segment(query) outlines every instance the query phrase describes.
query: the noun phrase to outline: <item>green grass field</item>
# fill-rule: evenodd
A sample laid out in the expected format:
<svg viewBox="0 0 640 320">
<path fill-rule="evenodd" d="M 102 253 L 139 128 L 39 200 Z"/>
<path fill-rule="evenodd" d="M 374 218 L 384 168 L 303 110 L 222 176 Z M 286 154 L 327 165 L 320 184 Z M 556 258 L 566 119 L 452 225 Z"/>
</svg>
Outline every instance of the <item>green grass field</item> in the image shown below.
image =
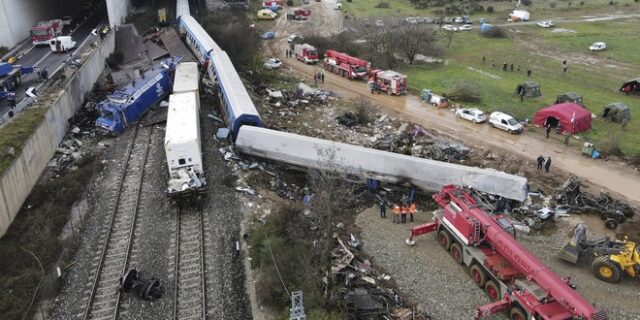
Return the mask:
<svg viewBox="0 0 640 320">
<path fill-rule="evenodd" d="M 557 23 L 556 29 L 569 29 L 576 32 L 555 32 L 532 25 L 520 25 L 508 31 L 509 38 L 493 39 L 482 37 L 477 30 L 456 33 L 450 48 L 445 51 L 443 58 L 446 62 L 441 64 L 406 65 L 396 68 L 408 75 L 411 89 L 417 95 L 422 88 L 428 88 L 437 93 L 447 93 L 459 82 L 469 82 L 479 89 L 481 102 L 464 104 L 466 106 L 476 106 L 486 111 L 502 110 L 521 118 L 532 118 L 536 110 L 552 104 L 558 94 L 572 90 L 583 95 L 584 103 L 591 112 L 598 116 L 605 104 L 620 101 L 631 107 L 632 119 L 623 132 L 620 125 L 607 122 L 599 118 L 593 119 L 593 129 L 584 136 L 601 145 L 613 135 L 621 136 L 620 148 L 627 155 L 640 155 L 640 97 L 629 97 L 618 91 L 624 80 L 640 76 L 640 70 L 632 64 L 640 62 L 640 47 L 635 36 L 639 18 L 632 20 L 568 23 Z M 536 17 L 572 19 L 587 16 L 603 15 L 612 12 L 627 14 L 640 12 L 640 4 L 633 1 L 620 1 L 617 8 L 608 7 L 608 1 L 586 1 L 581 8 L 575 0 L 570 9 L 567 1 L 558 1 L 555 10 L 549 7 L 550 1 L 536 1 L 531 9 L 533 20 L 541 19 Z M 408 0 L 390 0 L 391 9 L 379 9 L 374 7 L 378 0 L 352 0 L 355 2 L 343 4 L 349 13 L 358 17 L 393 15 L 400 16 L 433 16 L 433 9 L 415 10 Z M 517 84 L 527 80 L 532 80 L 540 83 L 543 96 L 521 102 L 515 91 Z M 497 10 L 493 15 L 483 14 L 471 15 L 476 18 L 483 16 L 499 24 L 513 7 L 512 2 L 482 2 L 483 6 L 493 5 Z M 609 47 L 606 51 L 594 53 L 588 51 L 588 46 L 597 41 L 605 41 Z M 501 71 L 503 62 L 520 66 L 520 72 Z M 566 59 L 570 61 L 567 75 L 562 75 L 561 62 Z M 438 38 L 442 46 L 446 46 L 446 40 L 443 34 Z M 530 68 L 533 75 L 528 79 L 525 72 Z M 482 56 L 486 56 L 486 64 L 482 63 Z M 493 60 L 497 67 L 490 67 Z"/>
</svg>

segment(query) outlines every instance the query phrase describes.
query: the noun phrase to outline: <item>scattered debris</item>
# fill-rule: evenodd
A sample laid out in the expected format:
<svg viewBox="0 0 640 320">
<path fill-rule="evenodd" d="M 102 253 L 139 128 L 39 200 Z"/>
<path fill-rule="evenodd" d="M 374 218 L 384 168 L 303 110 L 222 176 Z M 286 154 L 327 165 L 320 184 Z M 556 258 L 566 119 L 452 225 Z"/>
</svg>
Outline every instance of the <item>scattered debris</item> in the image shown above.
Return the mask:
<svg viewBox="0 0 640 320">
<path fill-rule="evenodd" d="M 120 279 L 120 290 L 124 292 L 133 291 L 139 297 L 145 300 L 155 300 L 162 297 L 162 289 L 160 286 L 160 281 L 154 277 L 144 272 L 139 272 L 135 269 L 128 270 L 124 277 Z"/>
<path fill-rule="evenodd" d="M 222 140 L 226 140 L 228 137 L 230 133 L 230 130 L 227 128 L 219 128 L 215 136 L 218 139 Z"/>
</svg>

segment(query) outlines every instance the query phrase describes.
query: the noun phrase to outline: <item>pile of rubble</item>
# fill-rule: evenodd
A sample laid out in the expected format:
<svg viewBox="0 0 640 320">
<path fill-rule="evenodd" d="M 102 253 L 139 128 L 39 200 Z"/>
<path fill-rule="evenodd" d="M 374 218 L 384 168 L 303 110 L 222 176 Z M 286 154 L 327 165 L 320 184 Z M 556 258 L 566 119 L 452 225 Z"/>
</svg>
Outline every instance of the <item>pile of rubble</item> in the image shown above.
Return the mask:
<svg viewBox="0 0 640 320">
<path fill-rule="evenodd" d="M 597 213 L 605 222 L 605 226 L 610 229 L 614 229 L 621 223 L 634 216 L 636 209 L 629 205 L 613 198 L 607 193 L 603 191 L 597 196 L 581 191 L 581 178 L 572 175 L 557 191 L 554 198 L 561 205 L 556 208 L 556 212 L 568 213 Z"/>
<path fill-rule="evenodd" d="M 421 311 L 417 311 L 415 306 L 409 306 L 391 286 L 391 276 L 374 270 L 369 260 L 360 258 L 361 242 L 351 235 L 346 245 L 338 236 L 337 241 L 338 246 L 332 251 L 332 265 L 331 270 L 334 283 L 340 284 L 338 291 L 340 300 L 346 307 L 351 316 L 358 319 L 378 318 L 404 320 L 425 320 L 430 318 Z"/>
</svg>

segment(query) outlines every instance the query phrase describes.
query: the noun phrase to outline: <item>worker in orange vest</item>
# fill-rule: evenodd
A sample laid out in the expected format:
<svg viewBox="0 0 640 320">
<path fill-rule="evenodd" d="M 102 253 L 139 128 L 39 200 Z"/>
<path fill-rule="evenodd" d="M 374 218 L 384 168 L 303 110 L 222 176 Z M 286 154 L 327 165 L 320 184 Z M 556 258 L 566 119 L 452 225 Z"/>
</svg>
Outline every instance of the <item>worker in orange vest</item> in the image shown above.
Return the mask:
<svg viewBox="0 0 640 320">
<path fill-rule="evenodd" d="M 394 215 L 393 219 L 393 223 L 400 223 L 400 218 L 401 210 L 399 206 L 397 205 L 395 205 L 393 209 L 393 213 Z"/>
<path fill-rule="evenodd" d="M 408 211 L 408 206 L 406 204 L 402 204 L 401 211 L 401 219 L 403 224 L 406 223 L 406 219 Z"/>
<path fill-rule="evenodd" d="M 410 222 L 413 222 L 414 220 L 414 215 L 416 212 L 416 207 L 415 203 L 411 203 L 410 208 L 409 206 Z"/>
</svg>

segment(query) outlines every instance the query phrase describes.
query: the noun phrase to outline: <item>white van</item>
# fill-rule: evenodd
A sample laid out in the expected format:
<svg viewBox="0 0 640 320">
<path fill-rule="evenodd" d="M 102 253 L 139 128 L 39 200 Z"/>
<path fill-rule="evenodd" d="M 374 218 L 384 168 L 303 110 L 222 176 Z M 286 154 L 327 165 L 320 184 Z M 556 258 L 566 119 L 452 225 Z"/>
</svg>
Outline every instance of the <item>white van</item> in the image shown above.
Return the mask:
<svg viewBox="0 0 640 320">
<path fill-rule="evenodd" d="M 52 52 L 66 52 L 70 50 L 75 48 L 76 44 L 76 42 L 72 40 L 72 36 L 61 36 L 54 38 L 49 41 L 50 48 Z"/>
<path fill-rule="evenodd" d="M 496 112 L 491 113 L 489 120 L 490 126 L 501 129 L 510 133 L 519 133 L 523 132 L 523 126 L 511 116 L 505 113 L 496 111 Z"/>
</svg>

